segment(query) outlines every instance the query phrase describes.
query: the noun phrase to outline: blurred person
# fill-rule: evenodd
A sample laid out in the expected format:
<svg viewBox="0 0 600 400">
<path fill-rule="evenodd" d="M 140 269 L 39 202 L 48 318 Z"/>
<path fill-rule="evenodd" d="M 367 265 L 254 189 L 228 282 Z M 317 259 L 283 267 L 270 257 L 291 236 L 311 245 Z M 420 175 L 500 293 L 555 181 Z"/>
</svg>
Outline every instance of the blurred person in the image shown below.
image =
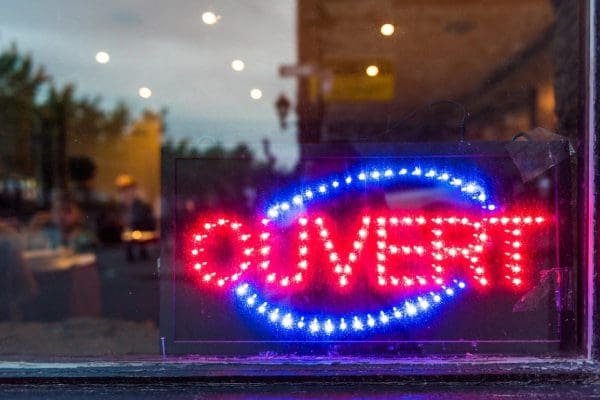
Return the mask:
<svg viewBox="0 0 600 400">
<path fill-rule="evenodd" d="M 156 231 L 156 220 L 153 214 L 152 207 L 142 199 L 139 187 L 136 181 L 130 175 L 124 174 L 117 177 L 115 183 L 117 187 L 120 202 L 123 209 L 123 225 L 126 230 L 131 232 Z M 144 243 L 133 240 L 129 240 L 126 244 L 126 256 L 128 261 L 135 262 L 137 258 L 136 255 L 143 260 L 148 258 L 146 247 Z"/>
<path fill-rule="evenodd" d="M 121 234 L 123 229 L 123 225 L 121 219 L 121 207 L 119 202 L 113 199 L 111 199 L 100 205 L 96 211 L 95 216 L 96 235 L 99 241 L 104 245 L 115 245 L 121 243 Z"/>
<path fill-rule="evenodd" d="M 23 315 L 23 307 L 36 296 L 38 289 L 37 284 L 31 272 L 25 264 L 23 257 L 21 242 L 18 233 L 13 227 L 0 217 L 0 320 L 12 320 L 21 319 Z"/>
<path fill-rule="evenodd" d="M 69 195 L 62 193 L 53 195 L 52 208 L 51 212 L 40 212 L 33 216 L 29 228 L 28 249 L 38 249 L 42 248 L 55 249 L 65 248 L 76 253 L 82 253 L 91 251 L 95 247 L 96 241 L 95 236 L 92 231 L 86 228 L 83 222 L 83 215 L 80 206 Z"/>
<path fill-rule="evenodd" d="M 118 223 L 118 215 L 117 208 L 107 195 L 99 191 L 95 187 L 95 182 L 97 166 L 93 158 L 86 156 L 71 156 L 68 160 L 68 164 L 69 176 L 71 181 L 70 192 L 73 198 L 80 207 L 86 227 L 95 232 L 96 238 L 104 244 L 108 244 L 120 242 L 120 237 L 121 229 Z"/>
</svg>

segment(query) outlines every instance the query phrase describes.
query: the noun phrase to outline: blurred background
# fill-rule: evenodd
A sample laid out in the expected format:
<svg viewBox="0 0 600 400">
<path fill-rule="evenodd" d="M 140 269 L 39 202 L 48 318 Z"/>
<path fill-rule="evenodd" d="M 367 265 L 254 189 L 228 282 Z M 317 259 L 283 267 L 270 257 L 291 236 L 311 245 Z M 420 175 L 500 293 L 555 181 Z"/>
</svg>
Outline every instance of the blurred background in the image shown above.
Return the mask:
<svg viewBox="0 0 600 400">
<path fill-rule="evenodd" d="M 307 144 L 323 143 L 340 148 L 351 142 L 417 142 L 508 141 L 519 132 L 541 127 L 578 141 L 581 108 L 581 10 L 578 2 L 558 0 L 338 0 L 176 1 L 108 0 L 100 2 L 67 0 L 36 0 L 25 2 L 0 0 L 0 272 L 0 355 L 100 355 L 157 353 L 159 301 L 156 262 L 160 240 L 160 156 L 209 157 L 224 160 L 210 169 L 194 171 L 199 197 L 185 206 L 191 211 L 217 206 L 213 202 L 225 193 L 233 201 L 255 203 L 261 197 L 247 188 L 291 181 L 306 169 Z M 227 163 L 232 159 L 244 159 L 245 163 Z"/>
</svg>

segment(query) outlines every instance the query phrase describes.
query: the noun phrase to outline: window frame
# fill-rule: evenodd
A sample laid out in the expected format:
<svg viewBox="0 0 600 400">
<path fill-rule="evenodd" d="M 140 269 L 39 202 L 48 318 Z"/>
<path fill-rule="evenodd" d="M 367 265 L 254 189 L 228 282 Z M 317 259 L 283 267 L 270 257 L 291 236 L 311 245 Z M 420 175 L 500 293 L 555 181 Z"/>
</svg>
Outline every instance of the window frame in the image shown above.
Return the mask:
<svg viewBox="0 0 600 400">
<path fill-rule="evenodd" d="M 379 360 L 359 358 L 335 359 L 325 357 L 308 360 L 300 358 L 261 359 L 182 357 L 128 357 L 115 360 L 99 359 L 83 362 L 76 360 L 57 359 L 40 361 L 33 359 L 24 362 L 22 357 L 4 358 L 0 363 L 0 382 L 9 383 L 123 383 L 180 382 L 185 381 L 222 383 L 249 382 L 331 382 L 332 378 L 339 383 L 360 379 L 364 382 L 506 382 L 510 381 L 525 382 L 586 383 L 600 379 L 598 364 L 600 360 L 600 322 L 599 313 L 600 295 L 598 270 L 600 236 L 596 230 L 598 202 L 596 181 L 600 142 L 597 130 L 600 125 L 600 105 L 597 101 L 597 87 L 599 75 L 597 56 L 600 49 L 600 39 L 598 25 L 599 11 L 594 0 L 582 1 L 581 52 L 580 82 L 583 86 L 582 115 L 580 127 L 584 133 L 579 155 L 579 174 L 580 180 L 578 205 L 582 239 L 579 261 L 582 271 L 580 284 L 581 316 L 580 356 L 571 358 L 492 358 L 488 357 L 414 360 Z M 160 291 L 171 281 L 162 279 Z"/>
</svg>

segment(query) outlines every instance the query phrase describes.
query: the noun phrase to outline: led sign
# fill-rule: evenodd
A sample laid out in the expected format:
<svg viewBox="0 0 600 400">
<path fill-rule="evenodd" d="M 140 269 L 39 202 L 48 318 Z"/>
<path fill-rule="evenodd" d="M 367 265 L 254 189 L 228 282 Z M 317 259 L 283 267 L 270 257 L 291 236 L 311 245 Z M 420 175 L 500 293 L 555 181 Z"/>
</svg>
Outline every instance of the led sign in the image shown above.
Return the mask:
<svg viewBox="0 0 600 400">
<path fill-rule="evenodd" d="M 430 312 L 467 290 L 484 291 L 493 286 L 500 286 L 514 290 L 524 290 L 531 275 L 529 254 L 536 241 L 535 236 L 550 220 L 544 213 L 523 208 L 512 210 L 495 205 L 484 184 L 442 171 L 414 167 L 364 168 L 358 171 L 300 187 L 285 198 L 269 204 L 254 222 L 235 215 L 203 214 L 188 235 L 185 251 L 187 268 L 205 291 L 230 292 L 243 312 L 277 330 L 312 337 L 348 337 L 393 329 L 396 325 L 417 323 Z M 376 186 L 398 184 L 404 181 L 441 184 L 471 202 L 471 209 L 414 212 L 371 208 L 360 209 L 350 220 L 340 221 L 317 206 L 344 192 Z M 323 299 L 352 299 L 356 293 L 357 305 L 331 309 Z M 367 293 L 379 302 L 360 303 L 359 293 Z M 325 287 L 326 294 L 307 296 L 316 286 Z"/>
</svg>

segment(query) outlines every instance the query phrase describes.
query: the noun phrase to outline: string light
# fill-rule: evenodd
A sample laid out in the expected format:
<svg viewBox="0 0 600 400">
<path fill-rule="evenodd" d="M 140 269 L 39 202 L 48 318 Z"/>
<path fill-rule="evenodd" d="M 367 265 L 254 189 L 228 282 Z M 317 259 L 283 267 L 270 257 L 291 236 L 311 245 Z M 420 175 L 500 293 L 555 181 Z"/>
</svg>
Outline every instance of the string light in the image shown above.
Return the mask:
<svg viewBox="0 0 600 400">
<path fill-rule="evenodd" d="M 400 184 L 404 180 L 417 179 L 425 183 L 434 181 L 458 191 L 483 209 L 492 211 L 496 209 L 495 205 L 489 201 L 490 197 L 481 184 L 475 181 L 456 176 L 447 171 L 441 171 L 431 168 L 425 170 L 417 165 L 409 169 L 405 167 L 366 168 L 352 174 L 346 175 L 343 179 L 348 189 L 352 189 L 354 180 L 361 183 L 361 189 L 366 185 L 388 185 L 395 182 Z M 291 199 L 271 205 L 267 210 L 267 215 L 274 220 L 281 217 L 287 212 L 299 211 L 299 206 L 305 206 L 305 202 L 319 200 L 329 195 L 328 187 L 339 188 L 340 177 L 333 177 L 329 182 L 310 185 L 304 188 L 303 193 L 294 194 Z M 283 209 L 281 205 L 285 203 L 294 206 Z"/>
<path fill-rule="evenodd" d="M 457 291 L 462 290 L 467 286 L 461 281 L 455 281 L 451 287 L 442 287 L 440 292 L 430 292 L 425 295 L 405 300 L 401 305 L 375 311 L 371 313 L 360 313 L 337 316 L 317 315 L 319 314 L 306 315 L 290 310 L 284 310 L 283 306 L 271 304 L 258 298 L 258 293 L 247 283 L 241 284 L 235 288 L 235 295 L 242 308 L 255 313 L 255 318 L 267 323 L 274 328 L 282 328 L 287 331 L 293 331 L 299 333 L 303 333 L 312 337 L 318 336 L 323 337 L 355 335 L 363 332 L 390 329 L 391 325 L 416 323 L 421 315 L 425 316 L 437 306 L 455 297 Z M 347 321 L 351 321 L 350 325 Z"/>
<path fill-rule="evenodd" d="M 222 287 L 241 280 L 248 271 L 263 277 L 263 282 L 291 289 L 304 287 L 318 268 L 328 268 L 338 288 L 350 290 L 356 282 L 356 268 L 369 268 L 365 273 L 374 289 L 390 287 L 440 286 L 462 272 L 462 279 L 473 279 L 482 287 L 490 285 L 489 265 L 495 265 L 494 254 L 499 253 L 504 268 L 501 274 L 513 286 L 522 286 L 528 260 L 525 246 L 529 243 L 528 232 L 545 222 L 544 216 L 501 216 L 480 218 L 459 216 L 379 214 L 375 216 L 364 214 L 358 218 L 354 237 L 348 249 L 343 250 L 347 235 L 339 236 L 336 232 L 333 220 L 325 216 L 312 217 L 307 214 L 297 218 L 293 236 L 298 246 L 291 255 L 274 254 L 274 249 L 280 248 L 280 240 L 289 241 L 289 237 L 280 237 L 277 233 L 278 226 L 263 222 L 264 230 L 257 233 L 244 231 L 245 225 L 232 219 L 215 217 L 199 224 L 201 231 L 192 234 L 190 254 L 191 267 L 201 278 L 201 282 Z M 215 247 L 225 237 L 232 237 L 233 250 L 227 263 L 220 261 Z M 328 264 L 320 265 L 314 261 L 319 259 L 319 253 L 323 254 Z M 429 270 L 417 272 L 416 265 L 429 265 Z"/>
</svg>

